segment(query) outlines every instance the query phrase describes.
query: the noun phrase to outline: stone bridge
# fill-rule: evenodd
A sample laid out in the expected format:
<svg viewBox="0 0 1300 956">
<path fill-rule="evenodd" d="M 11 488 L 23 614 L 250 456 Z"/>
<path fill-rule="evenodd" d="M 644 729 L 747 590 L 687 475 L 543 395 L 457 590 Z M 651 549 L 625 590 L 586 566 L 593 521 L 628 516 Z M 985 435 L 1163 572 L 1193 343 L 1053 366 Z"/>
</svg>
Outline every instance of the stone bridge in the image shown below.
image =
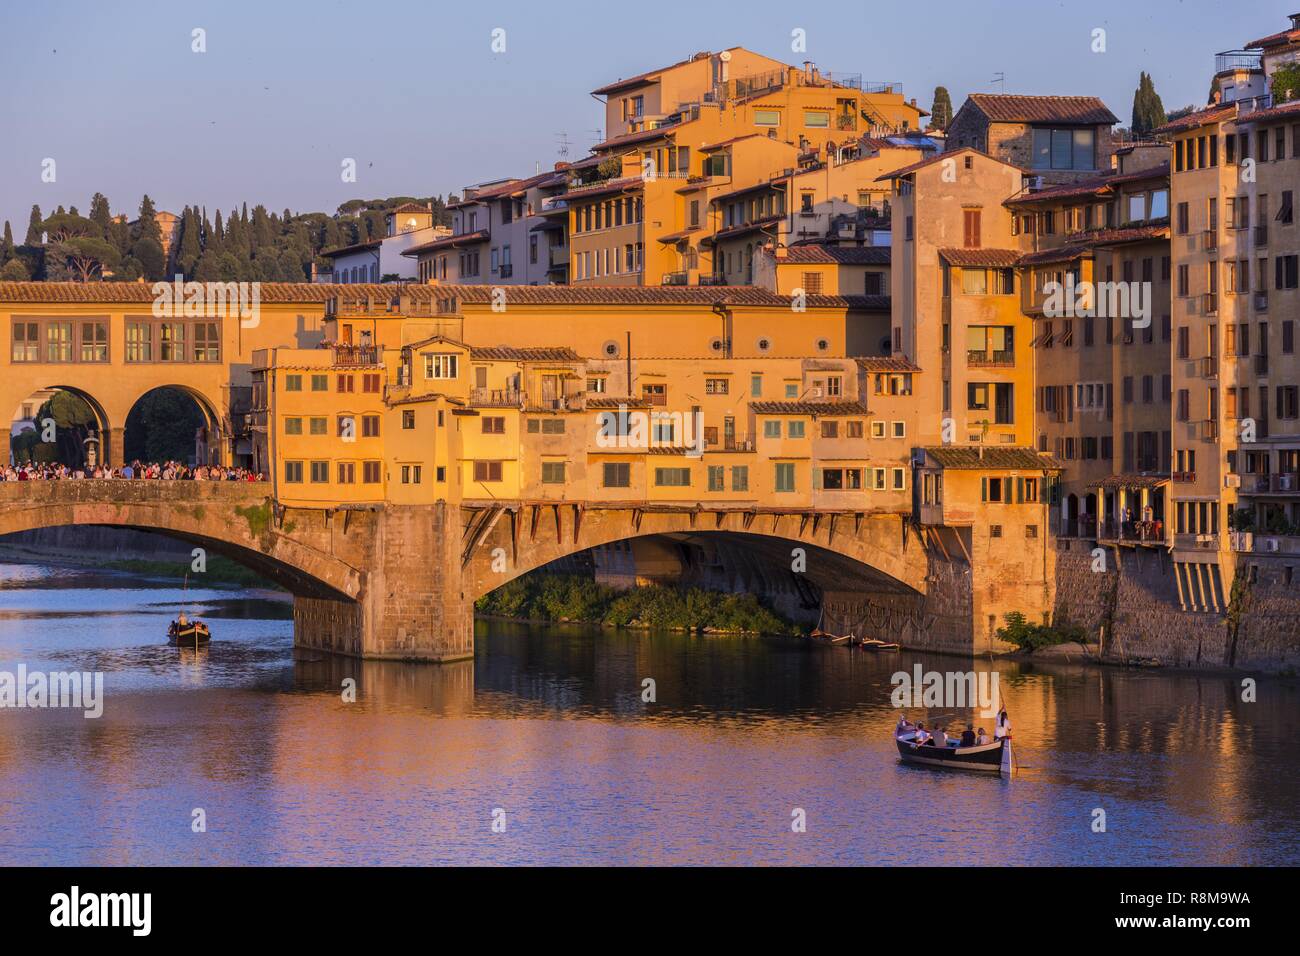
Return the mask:
<svg viewBox="0 0 1300 956">
<path fill-rule="evenodd" d="M 793 580 L 817 602 L 843 611 L 846 620 L 871 614 L 878 629 L 916 645 L 971 648 L 970 571 L 919 537 L 905 515 L 883 512 L 834 513 L 770 509 L 726 509 L 611 502 L 581 504 L 524 502 L 286 508 L 274 500 L 270 483 L 125 480 L 116 479 L 0 483 L 0 536 L 41 528 L 75 525 L 115 526 L 165 534 L 226 556 L 261 573 L 295 595 L 295 646 L 366 658 L 443 661 L 473 656 L 473 601 L 519 575 L 592 548 L 636 538 L 656 537 L 678 548 L 704 548 L 731 555 L 735 564 L 768 569 L 755 577 L 738 573 L 731 585 L 761 591 L 773 579 Z"/>
</svg>

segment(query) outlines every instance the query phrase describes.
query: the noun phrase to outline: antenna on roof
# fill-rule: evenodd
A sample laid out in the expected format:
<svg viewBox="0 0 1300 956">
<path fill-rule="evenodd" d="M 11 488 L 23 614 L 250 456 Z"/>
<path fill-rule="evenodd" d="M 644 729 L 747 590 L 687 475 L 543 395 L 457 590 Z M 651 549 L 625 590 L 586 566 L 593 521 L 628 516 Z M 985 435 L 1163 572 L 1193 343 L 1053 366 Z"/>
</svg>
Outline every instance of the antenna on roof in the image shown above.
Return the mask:
<svg viewBox="0 0 1300 956">
<path fill-rule="evenodd" d="M 991 83 L 999 84 L 1000 88 L 999 93 L 1005 93 L 1005 72 L 996 72 L 990 82 Z"/>
<path fill-rule="evenodd" d="M 557 148 L 558 154 L 561 160 L 567 161 L 570 150 L 570 145 L 567 132 L 561 131 L 556 134 L 557 138 Z"/>
</svg>

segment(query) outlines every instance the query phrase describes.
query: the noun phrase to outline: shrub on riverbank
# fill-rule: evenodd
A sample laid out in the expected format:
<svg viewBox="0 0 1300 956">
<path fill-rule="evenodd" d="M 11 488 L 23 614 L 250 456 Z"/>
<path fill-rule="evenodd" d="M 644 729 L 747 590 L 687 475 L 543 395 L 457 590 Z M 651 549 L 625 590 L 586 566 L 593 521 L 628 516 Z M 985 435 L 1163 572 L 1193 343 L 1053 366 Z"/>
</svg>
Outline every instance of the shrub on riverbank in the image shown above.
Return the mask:
<svg viewBox="0 0 1300 956">
<path fill-rule="evenodd" d="M 641 627 L 698 631 L 706 630 L 789 635 L 801 633 L 799 628 L 762 605 L 754 595 L 709 591 L 698 588 L 679 589 L 653 585 L 622 591 L 576 575 L 538 575 L 516 579 L 479 599 L 475 607 L 481 614 L 537 621 L 593 623 L 622 627 Z"/>
<path fill-rule="evenodd" d="M 1066 621 L 1053 625 L 1031 623 L 1022 612 L 1012 612 L 1005 615 L 1006 626 L 998 629 L 997 635 L 1001 640 L 1014 645 L 1021 650 L 1031 652 L 1040 648 L 1073 642 L 1086 643 L 1086 632 L 1082 626 Z"/>
</svg>

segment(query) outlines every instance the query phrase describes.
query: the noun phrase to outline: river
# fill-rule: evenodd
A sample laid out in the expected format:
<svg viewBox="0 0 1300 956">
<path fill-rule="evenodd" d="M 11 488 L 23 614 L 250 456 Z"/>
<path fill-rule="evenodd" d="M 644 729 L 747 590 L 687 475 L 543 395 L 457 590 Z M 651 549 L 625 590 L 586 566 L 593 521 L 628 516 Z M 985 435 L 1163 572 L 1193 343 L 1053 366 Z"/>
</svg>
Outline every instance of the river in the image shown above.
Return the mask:
<svg viewBox="0 0 1300 956">
<path fill-rule="evenodd" d="M 441 667 L 294 657 L 289 605 L 275 595 L 191 587 L 189 597 L 213 627 L 213 643 L 197 654 L 165 645 L 165 627 L 184 597 L 179 587 L 126 574 L 0 563 L 0 671 L 103 671 L 104 715 L 89 720 L 77 709 L 0 709 L 0 864 L 174 864 L 1293 864 L 1300 856 L 1300 759 L 1295 742 L 1300 689 L 1294 680 L 1260 679 L 1257 702 L 1242 702 L 1240 677 L 988 661 L 812 646 L 791 639 L 645 634 L 582 627 L 479 622 L 475 661 Z M 919 663 L 935 671 L 995 666 L 1013 719 L 1021 773 L 1010 780 L 899 765 L 892 741 L 891 675 Z M 642 702 L 644 679 L 654 680 L 655 702 Z M 356 702 L 343 700 L 348 678 L 356 681 Z"/>
</svg>

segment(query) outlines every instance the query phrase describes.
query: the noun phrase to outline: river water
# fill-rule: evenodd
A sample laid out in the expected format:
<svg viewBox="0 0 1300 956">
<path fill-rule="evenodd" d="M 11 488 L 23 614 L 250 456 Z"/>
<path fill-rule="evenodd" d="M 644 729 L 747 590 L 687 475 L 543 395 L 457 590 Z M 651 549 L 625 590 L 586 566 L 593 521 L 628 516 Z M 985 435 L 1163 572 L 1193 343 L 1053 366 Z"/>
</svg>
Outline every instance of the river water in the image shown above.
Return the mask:
<svg viewBox="0 0 1300 956">
<path fill-rule="evenodd" d="M 197 654 L 165 645 L 165 627 L 185 597 L 175 585 L 119 574 L 0 563 L 0 671 L 102 671 L 106 690 L 103 717 L 87 720 L 78 709 L 0 709 L 0 864 L 752 864 L 1294 864 L 1300 857 L 1300 763 L 1296 746 L 1300 693 L 1295 681 L 1260 679 L 1257 702 L 1242 702 L 1239 678 L 1053 664 L 1029 665 L 907 653 L 886 655 L 771 638 L 696 637 L 479 622 L 476 660 L 444 667 L 352 662 L 294 655 L 289 605 L 275 595 L 213 589 L 188 593 L 214 629 L 212 647 Z M 1014 723 L 1020 774 L 1011 780 L 899 765 L 892 740 L 891 675 L 919 663 L 936 671 L 995 666 Z M 642 702 L 644 679 L 654 680 L 655 703 Z M 355 679 L 358 699 L 345 703 L 341 688 Z"/>
</svg>

